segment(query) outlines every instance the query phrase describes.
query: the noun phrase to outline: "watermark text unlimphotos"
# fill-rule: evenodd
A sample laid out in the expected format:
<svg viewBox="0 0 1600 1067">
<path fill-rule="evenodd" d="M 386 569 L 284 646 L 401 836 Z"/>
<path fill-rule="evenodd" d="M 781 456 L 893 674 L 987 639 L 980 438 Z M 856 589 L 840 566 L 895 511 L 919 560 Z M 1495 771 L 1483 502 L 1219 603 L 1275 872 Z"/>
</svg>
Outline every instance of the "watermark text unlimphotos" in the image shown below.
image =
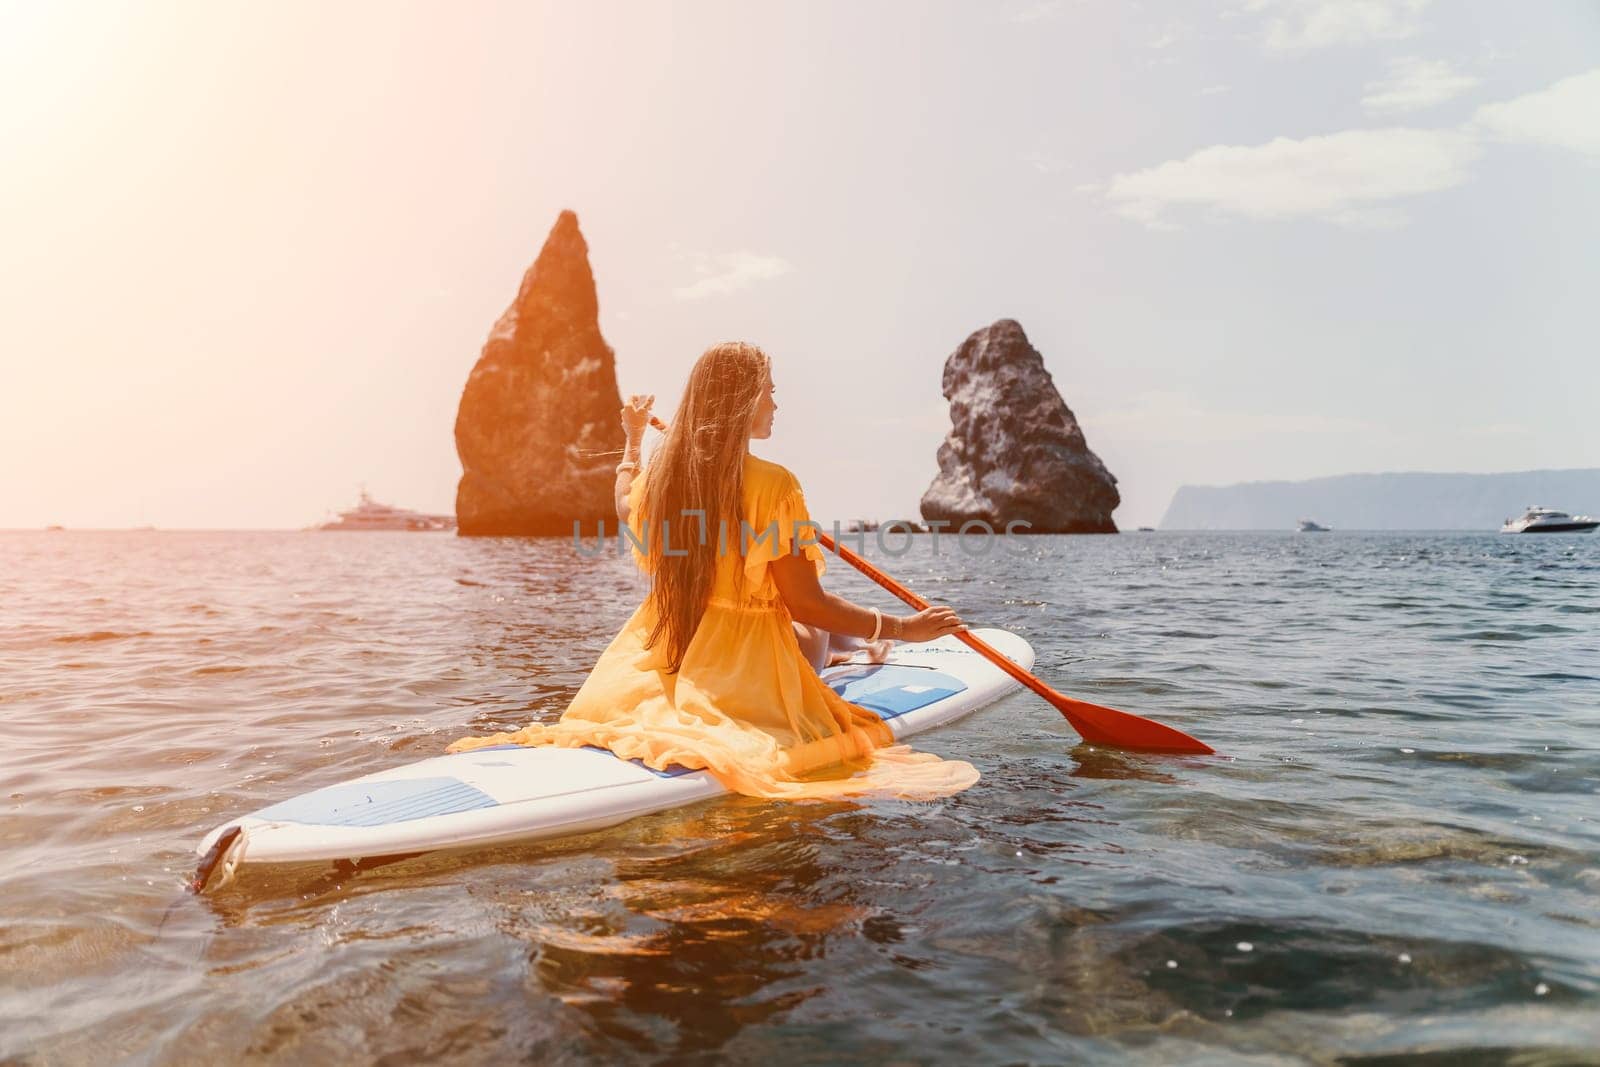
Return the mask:
<svg viewBox="0 0 1600 1067">
<path fill-rule="evenodd" d="M 865 553 L 869 534 L 874 537 L 878 554 L 896 558 L 910 552 L 916 534 L 929 534 L 934 555 L 941 552 L 941 535 L 946 543 L 954 538 L 960 552 L 973 557 L 987 556 L 999 542 L 1009 552 L 1020 554 L 1027 550 L 1016 543 L 1018 535 L 1032 528 L 1027 520 L 1009 520 L 999 530 L 983 519 L 969 519 L 958 525 L 948 520 L 930 520 L 921 524 L 906 520 L 893 520 L 876 525 L 875 529 L 845 529 L 837 520 L 831 524 L 832 540 L 839 547 L 851 542 L 858 553 Z M 691 547 L 705 548 L 713 541 L 704 509 L 684 509 L 677 527 L 668 519 L 639 531 L 627 523 L 619 523 L 611 539 L 618 555 L 632 549 L 649 556 L 652 528 L 659 531 L 663 556 L 686 557 Z M 718 558 L 732 551 L 744 556 L 764 550 L 773 555 L 783 554 L 782 525 L 775 519 L 759 529 L 742 519 L 735 533 L 725 519 L 718 522 L 714 544 Z M 813 520 L 796 520 L 789 524 L 788 553 L 797 554 L 812 546 L 821 546 L 820 533 L 825 525 Z M 593 557 L 606 552 L 607 522 L 601 519 L 595 539 L 584 539 L 580 522 L 573 521 L 574 546 L 582 556 Z"/>
</svg>

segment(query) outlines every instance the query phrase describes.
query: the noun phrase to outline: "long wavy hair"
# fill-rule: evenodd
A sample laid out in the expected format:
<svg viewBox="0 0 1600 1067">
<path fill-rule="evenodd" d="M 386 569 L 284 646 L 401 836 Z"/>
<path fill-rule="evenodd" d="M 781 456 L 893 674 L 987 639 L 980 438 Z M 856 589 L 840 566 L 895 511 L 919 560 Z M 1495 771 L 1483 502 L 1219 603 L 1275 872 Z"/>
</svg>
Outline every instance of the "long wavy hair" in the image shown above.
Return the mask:
<svg viewBox="0 0 1600 1067">
<path fill-rule="evenodd" d="M 755 413 L 770 376 L 770 358 L 757 346 L 744 342 L 725 342 L 707 349 L 695 362 L 665 438 L 656 448 L 647 467 L 640 505 L 648 534 L 648 556 L 653 577 L 650 594 L 657 620 L 645 644 L 653 648 L 664 639 L 669 671 L 677 671 L 712 593 L 719 554 L 740 551 L 744 463 Z M 668 554 L 662 519 L 669 525 L 672 556 Z"/>
</svg>

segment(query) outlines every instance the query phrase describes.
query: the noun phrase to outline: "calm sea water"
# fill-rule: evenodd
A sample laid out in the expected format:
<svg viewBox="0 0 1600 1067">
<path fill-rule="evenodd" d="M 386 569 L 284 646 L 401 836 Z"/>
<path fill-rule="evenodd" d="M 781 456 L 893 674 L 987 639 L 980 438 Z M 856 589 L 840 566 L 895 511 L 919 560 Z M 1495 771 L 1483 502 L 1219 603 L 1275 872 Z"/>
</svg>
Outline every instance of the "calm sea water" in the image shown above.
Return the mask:
<svg viewBox="0 0 1600 1067">
<path fill-rule="evenodd" d="M 949 801 L 781 804 L 727 798 L 566 842 L 419 859 L 352 875 L 321 865 L 254 874 L 205 899 L 182 893 L 199 837 L 218 822 L 305 790 L 438 753 L 454 737 L 555 717 L 643 591 L 624 560 L 580 558 L 569 543 L 400 534 L 0 532 L 0 1058 L 44 1063 L 713 1060 L 784 1062 L 1339 1061 L 1428 1053 L 1448 1062 L 1600 1062 L 1600 536 L 1157 534 L 1024 540 L 1024 555 L 963 556 L 946 541 L 879 564 L 975 623 L 1016 629 L 1036 646 L 1039 673 L 1066 692 L 1166 720 L 1216 745 L 1216 759 L 1145 757 L 1087 749 L 1049 706 L 1021 692 L 918 743 L 981 768 L 981 784 Z M 829 586 L 871 604 L 893 602 L 834 560 Z"/>
</svg>

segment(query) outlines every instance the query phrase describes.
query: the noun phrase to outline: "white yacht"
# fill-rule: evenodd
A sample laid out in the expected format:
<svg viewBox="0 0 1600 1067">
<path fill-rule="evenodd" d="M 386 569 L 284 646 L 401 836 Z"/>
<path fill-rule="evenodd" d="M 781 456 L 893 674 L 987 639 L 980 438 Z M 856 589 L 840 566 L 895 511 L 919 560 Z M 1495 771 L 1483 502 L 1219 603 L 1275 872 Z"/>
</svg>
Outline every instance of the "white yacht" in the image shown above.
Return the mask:
<svg viewBox="0 0 1600 1067">
<path fill-rule="evenodd" d="M 357 507 L 340 512 L 337 520 L 321 524 L 314 529 L 338 531 L 383 530 L 418 531 L 445 531 L 455 529 L 456 523 L 453 516 L 429 515 L 375 502 L 363 488 Z"/>
<path fill-rule="evenodd" d="M 1600 525 L 1600 520 L 1583 515 L 1573 516 L 1561 511 L 1538 506 L 1530 506 L 1521 517 L 1515 520 L 1507 519 L 1501 529 L 1501 533 L 1533 533 L 1588 532 Z"/>
</svg>

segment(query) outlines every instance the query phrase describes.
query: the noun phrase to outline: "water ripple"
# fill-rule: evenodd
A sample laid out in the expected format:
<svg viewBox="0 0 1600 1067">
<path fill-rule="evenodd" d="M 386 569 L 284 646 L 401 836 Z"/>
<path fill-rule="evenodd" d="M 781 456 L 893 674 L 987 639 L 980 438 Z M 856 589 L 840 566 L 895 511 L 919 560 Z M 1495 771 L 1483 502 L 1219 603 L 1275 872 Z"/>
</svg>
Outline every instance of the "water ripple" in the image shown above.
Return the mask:
<svg viewBox="0 0 1600 1067">
<path fill-rule="evenodd" d="M 879 564 L 982 624 L 1008 627 L 1035 642 L 1039 673 L 1068 692 L 1170 721 L 1216 744 L 1217 759 L 1150 757 L 1084 746 L 1052 710 L 1022 693 L 922 743 L 980 766 L 984 778 L 966 794 L 938 802 L 770 804 L 732 797 L 551 845 L 256 872 L 205 900 L 181 893 L 199 835 L 222 820 L 301 791 L 437 753 L 453 737 L 556 718 L 643 589 L 624 559 L 585 559 L 564 542 L 374 534 L 0 533 L 0 707 L 8 737 L 0 759 L 0 893 L 0 1059 L 727 1060 L 879 1061 L 896 1058 L 991 1061 L 1581 1061 L 1600 1040 L 1600 745 L 1599 538 L 1328 534 L 1027 538 L 1019 555 L 916 551 Z M 894 605 L 861 577 L 831 566 L 830 588 L 883 608 Z"/>
</svg>

